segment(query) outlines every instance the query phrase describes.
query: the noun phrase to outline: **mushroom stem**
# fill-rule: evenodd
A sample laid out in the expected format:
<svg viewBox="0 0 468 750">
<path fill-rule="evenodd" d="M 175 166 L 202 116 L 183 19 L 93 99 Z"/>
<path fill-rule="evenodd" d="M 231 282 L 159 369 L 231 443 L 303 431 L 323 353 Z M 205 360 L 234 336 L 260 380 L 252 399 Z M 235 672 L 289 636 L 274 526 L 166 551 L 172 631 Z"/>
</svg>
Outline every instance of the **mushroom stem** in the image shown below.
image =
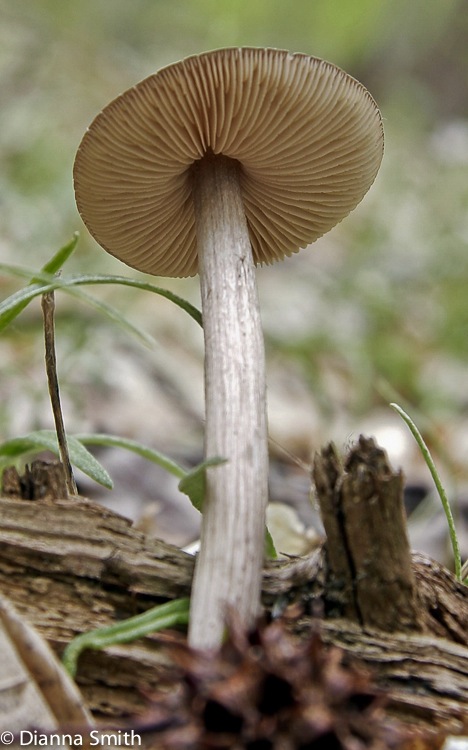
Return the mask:
<svg viewBox="0 0 468 750">
<path fill-rule="evenodd" d="M 206 406 L 205 457 L 222 456 L 228 462 L 207 470 L 200 550 L 195 571 L 191 602 L 189 642 L 195 648 L 217 648 L 221 645 L 228 609 L 234 610 L 245 627 L 251 626 L 260 612 L 261 577 L 264 555 L 265 516 L 267 499 L 268 469 L 265 372 L 264 347 L 252 251 L 240 189 L 240 166 L 236 161 L 223 156 L 210 154 L 194 164 L 194 197 L 205 342 L 205 394 Z"/>
</svg>

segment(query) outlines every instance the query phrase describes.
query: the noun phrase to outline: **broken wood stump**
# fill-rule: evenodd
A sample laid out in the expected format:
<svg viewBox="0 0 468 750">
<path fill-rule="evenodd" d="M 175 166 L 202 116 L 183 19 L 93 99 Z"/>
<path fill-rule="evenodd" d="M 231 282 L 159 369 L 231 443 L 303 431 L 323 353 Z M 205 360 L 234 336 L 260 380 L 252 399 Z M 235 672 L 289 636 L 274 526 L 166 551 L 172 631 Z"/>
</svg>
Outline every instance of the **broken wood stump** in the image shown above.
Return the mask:
<svg viewBox="0 0 468 750">
<path fill-rule="evenodd" d="M 315 457 L 313 475 L 316 491 L 326 535 L 326 554 L 328 566 L 328 575 L 326 595 L 326 613 L 329 617 L 342 616 L 364 627 L 378 628 L 386 632 L 418 631 L 422 629 L 421 607 L 418 601 L 415 575 L 413 571 L 403 503 L 403 477 L 401 472 L 394 473 L 388 463 L 385 452 L 377 446 L 373 440 L 361 436 L 343 464 L 334 446 L 330 444 Z"/>
</svg>

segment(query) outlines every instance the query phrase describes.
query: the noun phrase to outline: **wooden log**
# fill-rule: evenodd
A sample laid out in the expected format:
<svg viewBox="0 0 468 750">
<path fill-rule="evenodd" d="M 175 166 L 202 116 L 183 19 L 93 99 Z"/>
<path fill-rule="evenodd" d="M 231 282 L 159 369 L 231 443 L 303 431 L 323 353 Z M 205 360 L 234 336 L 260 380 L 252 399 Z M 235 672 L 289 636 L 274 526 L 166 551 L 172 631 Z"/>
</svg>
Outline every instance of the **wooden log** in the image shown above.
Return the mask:
<svg viewBox="0 0 468 750">
<path fill-rule="evenodd" d="M 194 559 L 172 546 L 141 534 L 128 520 L 82 498 L 53 500 L 47 495 L 39 501 L 0 497 L 0 590 L 60 654 L 74 635 L 98 627 L 108 625 L 162 602 L 190 594 Z M 385 629 L 362 617 L 367 611 L 360 598 L 350 604 L 337 595 L 336 570 L 331 570 L 329 542 L 306 557 L 270 563 L 263 571 L 263 600 L 266 610 L 277 613 L 291 603 L 299 604 L 304 614 L 293 626 L 301 637 L 318 627 L 325 642 L 340 646 L 348 656 L 374 671 L 379 684 L 387 691 L 397 714 L 426 724 L 459 730 L 468 704 L 468 588 L 455 580 L 451 573 L 422 554 L 410 556 L 410 575 L 396 580 L 411 580 L 411 587 L 395 587 L 395 578 L 390 578 L 390 591 L 416 592 L 417 613 L 412 616 L 415 628 L 410 630 L 406 613 L 399 628 Z M 167 654 L 167 643 L 186 636 L 175 632 L 148 637 L 136 643 L 113 647 L 101 652 L 86 652 L 79 661 L 78 681 L 87 702 L 97 717 L 119 717 L 144 711 L 142 692 L 151 691 L 171 675 L 172 666 Z M 381 585 L 385 590 L 387 566 L 379 573 Z M 327 482 L 336 494 L 342 482 Z M 333 458 L 330 470 L 338 476 L 337 464 Z M 355 478 L 358 461 L 349 470 Z M 366 591 L 352 584 L 348 591 Z M 358 475 L 366 477 L 365 468 L 359 468 Z M 347 616 L 353 610 L 361 616 Z"/>
</svg>

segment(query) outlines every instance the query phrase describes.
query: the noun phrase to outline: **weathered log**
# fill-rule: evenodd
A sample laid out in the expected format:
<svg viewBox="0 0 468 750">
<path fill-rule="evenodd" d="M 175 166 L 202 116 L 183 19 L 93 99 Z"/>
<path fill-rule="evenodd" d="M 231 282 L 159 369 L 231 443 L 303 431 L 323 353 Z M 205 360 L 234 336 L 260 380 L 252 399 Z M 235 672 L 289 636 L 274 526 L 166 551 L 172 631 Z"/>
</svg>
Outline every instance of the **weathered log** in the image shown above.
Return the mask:
<svg viewBox="0 0 468 750">
<path fill-rule="evenodd" d="M 146 537 L 127 520 L 82 498 L 67 500 L 29 500 L 0 497 L 0 589 L 58 652 L 78 633 L 109 624 L 167 600 L 190 594 L 194 558 L 169 545 Z M 418 611 L 403 615 L 392 630 L 370 622 L 361 597 L 365 590 L 352 581 L 341 589 L 352 593 L 351 599 L 337 597 L 337 574 L 330 561 L 330 541 L 307 557 L 269 563 L 263 574 L 263 598 L 266 609 L 276 614 L 293 601 L 300 604 L 304 614 L 293 627 L 301 635 L 318 627 L 325 642 L 340 646 L 351 657 L 375 671 L 379 684 L 388 691 L 396 711 L 426 724 L 459 730 L 468 705 L 468 590 L 443 567 L 419 554 L 408 558 L 410 586 L 396 587 L 394 581 L 407 580 L 401 575 L 390 577 L 390 592 L 405 590 Z M 184 636 L 172 633 L 149 637 L 135 643 L 84 654 L 80 659 L 78 680 L 89 706 L 97 716 L 121 716 L 144 711 L 142 691 L 151 691 L 172 672 L 165 646 L 170 640 Z M 378 573 L 385 600 L 387 565 Z M 341 482 L 329 483 L 335 495 Z M 365 477 L 367 472 L 361 467 L 357 473 Z M 372 532 L 366 529 L 365 535 L 372 541 Z M 365 562 L 365 575 L 372 575 Z M 358 616 L 348 617 L 353 610 Z"/>
</svg>

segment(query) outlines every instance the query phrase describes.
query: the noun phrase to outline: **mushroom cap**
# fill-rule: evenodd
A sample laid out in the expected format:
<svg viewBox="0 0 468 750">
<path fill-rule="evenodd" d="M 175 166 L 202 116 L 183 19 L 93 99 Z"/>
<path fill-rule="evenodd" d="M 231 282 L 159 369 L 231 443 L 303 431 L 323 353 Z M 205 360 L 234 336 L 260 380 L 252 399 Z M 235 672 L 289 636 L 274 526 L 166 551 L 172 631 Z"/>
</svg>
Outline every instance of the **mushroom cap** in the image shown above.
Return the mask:
<svg viewBox="0 0 468 750">
<path fill-rule="evenodd" d="M 383 154 L 383 129 L 380 113 L 370 93 L 358 82 L 335 65 L 310 56 L 275 49 L 231 48 L 201 54 L 161 69 L 115 99 L 95 118 L 82 140 L 74 164 L 74 181 L 77 205 L 85 225 L 103 248 L 130 266 L 153 275 L 181 277 L 197 274 L 198 261 L 191 173 L 191 165 L 208 153 L 222 154 L 240 162 L 240 182 L 255 264 L 268 264 L 288 256 L 316 240 L 346 216 L 359 203 L 375 179 Z"/>
</svg>

